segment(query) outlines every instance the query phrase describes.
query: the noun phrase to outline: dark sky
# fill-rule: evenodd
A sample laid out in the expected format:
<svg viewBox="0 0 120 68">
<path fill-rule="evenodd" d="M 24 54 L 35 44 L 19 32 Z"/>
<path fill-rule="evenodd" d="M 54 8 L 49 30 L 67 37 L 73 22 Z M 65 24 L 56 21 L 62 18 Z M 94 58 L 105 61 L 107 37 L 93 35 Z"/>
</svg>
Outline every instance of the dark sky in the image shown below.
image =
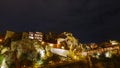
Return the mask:
<svg viewBox="0 0 120 68">
<path fill-rule="evenodd" d="M 4 32 L 7 30 L 12 30 L 17 32 L 28 31 L 38 31 L 47 32 L 52 31 L 60 33 L 65 31 L 72 32 L 74 36 L 78 37 L 81 41 L 86 42 L 93 42 L 105 40 L 114 39 L 120 40 L 120 4 L 119 0 L 0 0 L 0 32 Z"/>
</svg>

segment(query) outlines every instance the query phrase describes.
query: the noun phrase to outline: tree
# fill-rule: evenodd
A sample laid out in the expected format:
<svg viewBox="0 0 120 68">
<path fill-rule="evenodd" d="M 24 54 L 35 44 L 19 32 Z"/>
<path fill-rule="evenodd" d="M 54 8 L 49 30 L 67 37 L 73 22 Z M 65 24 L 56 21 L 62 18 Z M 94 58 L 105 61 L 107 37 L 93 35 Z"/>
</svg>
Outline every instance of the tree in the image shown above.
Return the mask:
<svg viewBox="0 0 120 68">
<path fill-rule="evenodd" d="M 46 42 L 53 43 L 57 43 L 57 39 L 56 41 L 57 37 L 57 36 L 54 32 L 50 32 L 47 34 L 45 34 L 43 40 Z"/>
</svg>

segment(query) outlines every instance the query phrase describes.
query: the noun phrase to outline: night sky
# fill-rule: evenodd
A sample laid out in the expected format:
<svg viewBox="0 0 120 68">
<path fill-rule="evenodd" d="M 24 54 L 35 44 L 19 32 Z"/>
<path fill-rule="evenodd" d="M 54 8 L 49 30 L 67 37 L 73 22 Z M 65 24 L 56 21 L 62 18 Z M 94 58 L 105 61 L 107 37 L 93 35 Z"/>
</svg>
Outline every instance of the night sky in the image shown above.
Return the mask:
<svg viewBox="0 0 120 68">
<path fill-rule="evenodd" d="M 0 32 L 2 33 L 6 31 L 7 30 L 11 30 L 16 32 L 29 31 L 37 31 L 48 32 L 52 31 L 53 32 L 60 33 L 65 31 L 70 32 L 72 32 L 75 37 L 79 38 L 80 41 L 85 42 L 97 42 L 107 40 L 120 40 L 120 4 L 119 0 L 0 0 Z"/>
</svg>

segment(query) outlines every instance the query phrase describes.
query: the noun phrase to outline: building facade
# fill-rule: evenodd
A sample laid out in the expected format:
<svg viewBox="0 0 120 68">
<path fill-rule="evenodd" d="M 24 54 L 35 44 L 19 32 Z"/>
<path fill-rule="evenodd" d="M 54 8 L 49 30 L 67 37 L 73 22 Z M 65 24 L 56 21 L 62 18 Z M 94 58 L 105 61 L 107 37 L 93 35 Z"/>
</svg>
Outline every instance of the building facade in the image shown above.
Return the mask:
<svg viewBox="0 0 120 68">
<path fill-rule="evenodd" d="M 29 39 L 36 39 L 40 41 L 44 40 L 43 39 L 43 33 L 41 32 L 29 32 Z"/>
</svg>

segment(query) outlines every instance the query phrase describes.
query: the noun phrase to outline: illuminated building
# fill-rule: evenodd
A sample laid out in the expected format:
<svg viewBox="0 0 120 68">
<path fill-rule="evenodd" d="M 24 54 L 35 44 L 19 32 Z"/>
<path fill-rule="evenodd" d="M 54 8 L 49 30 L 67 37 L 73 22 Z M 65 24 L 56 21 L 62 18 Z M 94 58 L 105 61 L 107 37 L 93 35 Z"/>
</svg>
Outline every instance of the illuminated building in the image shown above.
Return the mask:
<svg viewBox="0 0 120 68">
<path fill-rule="evenodd" d="M 36 39 L 40 41 L 44 40 L 43 39 L 43 33 L 41 32 L 29 32 L 29 38 L 32 39 Z"/>
<path fill-rule="evenodd" d="M 110 43 L 113 45 L 118 45 L 118 42 L 114 40 L 112 42 L 110 39 Z"/>
</svg>

